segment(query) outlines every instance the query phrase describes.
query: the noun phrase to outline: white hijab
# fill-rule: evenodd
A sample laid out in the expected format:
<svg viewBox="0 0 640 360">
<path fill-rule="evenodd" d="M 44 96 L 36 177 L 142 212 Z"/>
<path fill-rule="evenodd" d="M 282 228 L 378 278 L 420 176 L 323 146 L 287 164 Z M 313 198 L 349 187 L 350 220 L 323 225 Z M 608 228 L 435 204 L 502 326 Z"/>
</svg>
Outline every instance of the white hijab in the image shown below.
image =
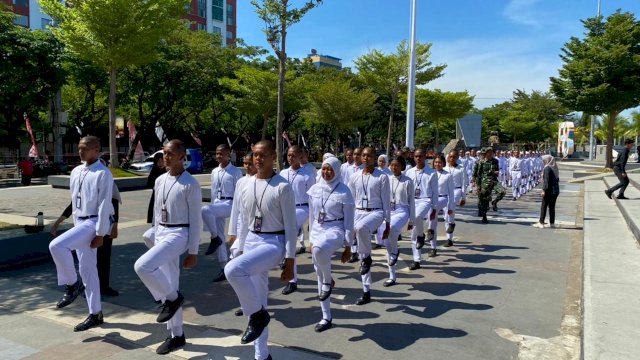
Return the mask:
<svg viewBox="0 0 640 360">
<path fill-rule="evenodd" d="M 323 161 L 320 173 L 322 172 L 322 168 L 328 165 L 333 169 L 334 177 L 329 181 L 324 180 L 323 178 L 309 189 L 307 193 L 310 197 L 321 198 L 327 198 L 331 193 L 331 200 L 344 204 L 356 204 L 348 187 L 341 183 L 340 169 L 341 163 L 336 157 L 329 157 Z"/>
</svg>

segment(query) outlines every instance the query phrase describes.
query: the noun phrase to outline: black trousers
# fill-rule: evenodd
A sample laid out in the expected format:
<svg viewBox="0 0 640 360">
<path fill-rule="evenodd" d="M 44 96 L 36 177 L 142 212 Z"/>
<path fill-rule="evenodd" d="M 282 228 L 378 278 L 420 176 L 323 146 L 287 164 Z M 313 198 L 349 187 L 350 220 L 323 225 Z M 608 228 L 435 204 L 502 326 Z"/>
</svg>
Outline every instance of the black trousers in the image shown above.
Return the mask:
<svg viewBox="0 0 640 360">
<path fill-rule="evenodd" d="M 555 207 L 557 198 L 559 194 L 550 194 L 546 193 L 542 200 L 540 216 L 539 223 L 544 223 L 547 213 L 547 207 L 549 212 L 549 223 L 554 225 L 555 221 Z"/>
<path fill-rule="evenodd" d="M 108 235 L 104 235 L 103 242 L 102 246 L 98 247 L 97 254 L 97 267 L 100 285 L 101 290 L 109 288 L 110 276 L 110 263 L 112 247 L 113 239 Z"/>
<path fill-rule="evenodd" d="M 629 184 L 629 180 L 627 176 L 623 176 L 624 173 L 615 167 L 613 170 L 614 173 L 618 178 L 620 182 L 616 185 L 612 187 L 608 190 L 610 194 L 619 189 L 620 189 L 618 196 L 623 196 L 626 189 Z"/>
</svg>

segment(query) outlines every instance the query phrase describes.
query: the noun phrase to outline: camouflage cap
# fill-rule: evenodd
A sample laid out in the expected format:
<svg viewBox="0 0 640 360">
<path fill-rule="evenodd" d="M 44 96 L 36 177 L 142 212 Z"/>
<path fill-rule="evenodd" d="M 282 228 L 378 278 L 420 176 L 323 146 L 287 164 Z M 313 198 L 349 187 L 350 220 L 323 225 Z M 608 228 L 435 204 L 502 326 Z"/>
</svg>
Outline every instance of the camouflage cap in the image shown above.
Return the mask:
<svg viewBox="0 0 640 360">
<path fill-rule="evenodd" d="M 482 148 L 478 151 L 481 155 L 482 154 L 486 153 L 486 148 Z"/>
</svg>

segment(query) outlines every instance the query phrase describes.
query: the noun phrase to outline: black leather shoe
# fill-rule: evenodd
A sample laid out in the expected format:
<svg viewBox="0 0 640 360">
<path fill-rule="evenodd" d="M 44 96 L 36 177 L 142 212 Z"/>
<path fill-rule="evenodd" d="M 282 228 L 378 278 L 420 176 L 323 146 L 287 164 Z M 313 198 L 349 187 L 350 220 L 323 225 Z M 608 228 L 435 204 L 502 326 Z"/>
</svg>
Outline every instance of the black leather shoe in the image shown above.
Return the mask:
<svg viewBox="0 0 640 360">
<path fill-rule="evenodd" d="M 497 211 L 496 212 L 498 211 L 497 202 L 495 201 L 493 201 L 491 202 L 493 211 Z"/>
<path fill-rule="evenodd" d="M 326 322 L 322 323 L 317 323 L 314 329 L 316 333 L 317 332 L 322 332 L 331 328 L 332 326 L 332 321 L 330 320 L 322 319 Z"/>
<path fill-rule="evenodd" d="M 332 283 L 323 283 L 323 285 L 327 285 L 329 286 L 329 290 L 327 291 L 321 290 L 321 291 L 318 298 L 319 298 L 319 301 L 323 301 L 330 297 L 333 287 L 334 283 L 332 280 Z"/>
<path fill-rule="evenodd" d="M 433 240 L 434 236 L 435 235 L 434 230 L 430 229 L 427 230 L 427 235 L 426 239 L 429 241 Z"/>
<path fill-rule="evenodd" d="M 214 278 L 212 282 L 219 282 L 226 281 L 227 279 L 223 269 L 221 269 L 218 275 Z"/>
<path fill-rule="evenodd" d="M 223 243 L 219 236 L 215 236 L 217 237 L 211 238 L 211 241 L 206 251 L 205 250 L 205 255 L 210 255 L 214 253 L 218 248 Z"/>
<path fill-rule="evenodd" d="M 428 255 L 429 257 L 433 257 L 437 256 L 437 249 L 432 249 L 434 248 L 430 249 Z"/>
<path fill-rule="evenodd" d="M 84 287 L 83 287 L 82 283 L 78 280 L 75 284 L 71 285 L 66 285 L 65 292 L 61 298 L 56 305 L 57 308 L 62 308 L 67 306 L 73 302 L 78 296 Z"/>
<path fill-rule="evenodd" d="M 102 312 L 97 313 L 99 314 L 90 314 L 83 322 L 79 324 L 74 327 L 74 332 L 81 332 L 100 325 L 103 324 L 103 316 Z"/>
<path fill-rule="evenodd" d="M 246 344 L 255 341 L 262 333 L 270 321 L 270 316 L 268 312 L 263 308 L 262 309 L 254 313 L 250 316 L 249 322 L 245 331 L 241 339 L 241 344 Z"/>
<path fill-rule="evenodd" d="M 241 309 L 237 309 L 234 313 L 235 316 L 243 316 L 244 314 L 243 310 Z"/>
<path fill-rule="evenodd" d="M 116 297 L 119 296 L 119 292 L 116 290 L 110 287 L 108 287 L 108 288 L 100 290 L 102 296 L 112 297 Z"/>
<path fill-rule="evenodd" d="M 296 252 L 296 255 L 300 255 L 306 252 L 306 251 L 305 247 L 302 246 L 298 248 Z"/>
<path fill-rule="evenodd" d="M 270 354 L 269 354 L 267 358 L 264 360 L 273 360 Z M 259 359 L 254 359 L 257 360 Z"/>
<path fill-rule="evenodd" d="M 454 232 L 455 228 L 455 223 L 449 223 L 451 224 L 447 224 L 447 226 L 446 233 L 448 234 L 452 234 Z"/>
<path fill-rule="evenodd" d="M 442 245 L 445 247 L 449 247 L 453 246 L 453 241 L 451 240 L 447 240 L 446 244 Z"/>
<path fill-rule="evenodd" d="M 380 244 L 375 244 L 373 247 L 373 249 L 378 250 L 376 249 L 380 249 L 384 246 Z"/>
<path fill-rule="evenodd" d="M 486 214 L 482 216 L 482 223 L 484 224 L 488 224 L 489 222 L 486 216 Z"/>
<path fill-rule="evenodd" d="M 178 349 L 186 344 L 186 340 L 184 334 L 181 336 L 169 337 L 157 348 L 156 353 L 162 355 L 170 353 L 170 352 Z"/>
<path fill-rule="evenodd" d="M 393 266 L 396 265 L 397 262 L 399 257 L 399 249 L 398 252 L 396 254 L 392 254 L 391 257 L 391 258 L 388 264 L 389 266 Z"/>
<path fill-rule="evenodd" d="M 178 296 L 176 300 L 172 301 L 166 299 L 161 307 L 160 312 L 157 318 L 157 322 L 160 323 L 166 322 L 172 318 L 181 306 L 184 300 L 183 296 L 178 290 Z"/>
<path fill-rule="evenodd" d="M 619 195 L 615 198 L 622 200 L 624 200 L 629 199 L 629 198 L 623 195 Z"/>
<path fill-rule="evenodd" d="M 297 283 L 293 282 L 289 282 L 282 291 L 281 293 L 284 295 L 288 295 L 296 291 L 297 289 Z"/>
<path fill-rule="evenodd" d="M 357 253 L 352 253 L 351 258 L 347 261 L 350 263 L 354 263 L 358 261 L 359 259 L 359 257 Z"/>
<path fill-rule="evenodd" d="M 366 291 L 368 292 L 363 292 L 363 295 L 359 298 L 357 299 L 356 304 L 357 305 L 362 305 L 367 304 L 371 302 L 370 291 Z"/>
<path fill-rule="evenodd" d="M 372 260 L 371 256 L 368 256 L 361 260 L 360 269 L 359 271 L 361 275 L 365 275 L 365 274 L 369 273 L 372 264 Z"/>
<path fill-rule="evenodd" d="M 414 270 L 420 269 L 421 265 L 420 267 L 420 262 L 418 262 L 414 261 L 412 265 L 408 268 L 413 271 Z"/>
<path fill-rule="evenodd" d="M 424 246 L 425 242 L 425 238 L 424 234 L 420 236 L 417 236 L 416 243 L 416 247 L 417 249 L 421 249 Z"/>
<path fill-rule="evenodd" d="M 606 195 L 609 199 L 612 199 L 612 195 L 608 190 L 604 190 L 604 191 Z"/>
<path fill-rule="evenodd" d="M 389 280 L 386 280 L 383 284 L 384 287 L 388 287 L 392 286 L 396 284 L 396 281 L 392 279 L 387 279 Z"/>
</svg>

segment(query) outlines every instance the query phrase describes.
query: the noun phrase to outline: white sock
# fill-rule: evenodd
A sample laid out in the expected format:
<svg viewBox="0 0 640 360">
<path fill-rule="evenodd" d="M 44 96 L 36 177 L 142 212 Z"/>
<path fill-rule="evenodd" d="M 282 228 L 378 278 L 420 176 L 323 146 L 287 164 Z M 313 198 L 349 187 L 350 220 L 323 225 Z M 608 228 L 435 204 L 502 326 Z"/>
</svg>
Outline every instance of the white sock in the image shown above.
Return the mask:
<svg viewBox="0 0 640 360">
<path fill-rule="evenodd" d="M 178 294 L 177 291 L 174 291 L 166 296 L 166 299 L 170 301 L 174 301 L 178 298 Z"/>
<path fill-rule="evenodd" d="M 389 272 L 389 277 L 390 279 L 395 281 L 396 279 L 396 272 L 395 265 L 393 266 L 388 266 Z"/>
</svg>

